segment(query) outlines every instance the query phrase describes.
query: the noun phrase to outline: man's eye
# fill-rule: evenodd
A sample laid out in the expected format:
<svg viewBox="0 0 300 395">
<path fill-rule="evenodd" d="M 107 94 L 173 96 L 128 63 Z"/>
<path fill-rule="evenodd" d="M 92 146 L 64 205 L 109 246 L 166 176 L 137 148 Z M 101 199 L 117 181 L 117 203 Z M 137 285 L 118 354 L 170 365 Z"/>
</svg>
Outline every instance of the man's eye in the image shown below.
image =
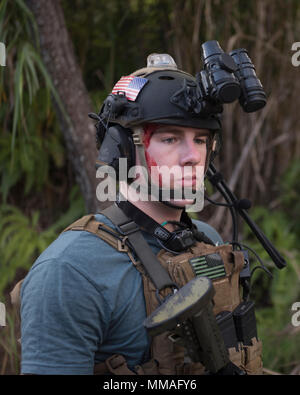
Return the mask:
<svg viewBox="0 0 300 395">
<path fill-rule="evenodd" d="M 175 142 L 176 140 L 176 138 L 174 137 L 168 137 L 170 138 L 166 138 L 162 139 L 163 142 L 169 144 L 171 144 Z"/>
<path fill-rule="evenodd" d="M 195 142 L 200 145 L 202 144 L 206 144 L 206 140 L 207 142 L 206 138 L 197 138 L 196 137 Z"/>
</svg>

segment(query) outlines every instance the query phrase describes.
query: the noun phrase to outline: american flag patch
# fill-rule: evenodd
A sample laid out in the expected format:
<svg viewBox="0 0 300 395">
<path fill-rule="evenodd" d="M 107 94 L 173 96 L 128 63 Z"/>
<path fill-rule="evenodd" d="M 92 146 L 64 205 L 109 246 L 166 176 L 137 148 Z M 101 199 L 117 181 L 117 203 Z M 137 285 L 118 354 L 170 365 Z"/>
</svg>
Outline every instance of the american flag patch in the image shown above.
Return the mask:
<svg viewBox="0 0 300 395">
<path fill-rule="evenodd" d="M 219 253 L 210 254 L 196 257 L 189 260 L 189 261 L 193 268 L 196 276 L 204 276 L 209 278 L 212 280 L 218 278 L 225 277 L 226 273 L 223 261 Z"/>
<path fill-rule="evenodd" d="M 119 92 L 123 92 L 128 100 L 135 101 L 139 93 L 144 86 L 148 81 L 147 79 L 140 77 L 136 77 L 132 75 L 128 75 L 130 76 L 123 76 L 115 85 L 112 91 L 112 94 L 116 94 Z"/>
</svg>

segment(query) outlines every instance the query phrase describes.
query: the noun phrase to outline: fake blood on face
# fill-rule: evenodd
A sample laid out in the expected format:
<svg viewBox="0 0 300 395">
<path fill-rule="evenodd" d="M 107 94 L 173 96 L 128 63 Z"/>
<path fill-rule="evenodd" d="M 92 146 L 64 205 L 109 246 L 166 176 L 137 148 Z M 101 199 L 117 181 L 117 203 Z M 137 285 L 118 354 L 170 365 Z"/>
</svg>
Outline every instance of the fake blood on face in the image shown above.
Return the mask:
<svg viewBox="0 0 300 395">
<path fill-rule="evenodd" d="M 163 124 L 153 123 L 148 123 L 144 125 L 144 132 L 143 141 L 145 153 L 145 157 L 149 175 L 158 182 L 159 186 L 162 187 L 163 183 L 163 176 L 159 171 L 158 169 L 159 167 L 156 161 L 153 156 L 150 155 L 148 148 L 149 147 L 151 138 L 154 132 L 159 128 L 164 126 Z"/>
<path fill-rule="evenodd" d="M 145 149 L 145 156 L 149 171 L 151 171 L 151 166 L 157 166 L 157 162 L 151 157 L 148 151 L 149 143 L 150 145 L 150 140 L 152 135 L 155 131 L 157 129 L 161 126 L 158 124 L 152 123 L 154 124 L 149 123 L 144 126 L 144 134 L 143 141 Z"/>
</svg>

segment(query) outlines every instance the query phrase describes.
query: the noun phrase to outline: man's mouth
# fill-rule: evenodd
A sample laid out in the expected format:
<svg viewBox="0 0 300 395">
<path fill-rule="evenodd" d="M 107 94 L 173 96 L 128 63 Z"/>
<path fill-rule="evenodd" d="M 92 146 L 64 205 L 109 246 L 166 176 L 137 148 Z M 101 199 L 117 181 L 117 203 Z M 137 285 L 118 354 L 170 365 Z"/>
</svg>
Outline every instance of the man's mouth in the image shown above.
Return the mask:
<svg viewBox="0 0 300 395">
<path fill-rule="evenodd" d="M 191 176 L 193 177 L 187 176 L 189 177 L 183 177 L 181 180 L 182 186 L 196 186 L 197 181 L 197 177 L 195 176 Z"/>
</svg>

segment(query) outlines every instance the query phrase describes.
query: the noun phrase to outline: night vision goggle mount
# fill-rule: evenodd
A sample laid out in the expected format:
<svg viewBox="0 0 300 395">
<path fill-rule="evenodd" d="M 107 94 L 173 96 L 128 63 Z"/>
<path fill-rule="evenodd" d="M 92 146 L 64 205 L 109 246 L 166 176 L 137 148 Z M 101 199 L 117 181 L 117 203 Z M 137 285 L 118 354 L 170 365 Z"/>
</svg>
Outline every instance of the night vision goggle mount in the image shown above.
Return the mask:
<svg viewBox="0 0 300 395">
<path fill-rule="evenodd" d="M 258 110 L 264 107 L 266 103 L 266 96 L 261 83 L 256 75 L 254 66 L 245 49 L 235 49 L 228 54 L 224 52 L 217 41 L 207 41 L 202 46 L 203 69 L 196 74 L 195 79 L 190 75 L 178 69 L 172 57 L 168 55 L 163 55 L 168 58 L 165 62 L 152 64 L 151 59 L 148 63 L 146 78 L 151 79 L 151 73 L 161 70 L 177 71 L 182 81 L 182 85 L 180 89 L 170 94 L 169 103 L 165 103 L 166 113 L 164 118 L 172 118 L 176 107 L 182 109 L 185 117 L 189 115 L 201 118 L 217 117 L 223 110 L 223 103 L 231 103 L 238 99 L 244 111 L 250 113 Z M 104 102 L 99 115 L 93 118 L 100 120 L 99 129 L 106 125 L 103 121 L 116 121 L 126 127 L 146 121 L 159 122 L 159 117 L 155 119 L 155 114 L 151 114 L 151 119 L 144 119 L 144 113 L 143 108 L 148 104 L 137 101 L 129 101 L 121 91 L 116 94 L 109 94 Z M 148 57 L 159 56 L 155 54 Z"/>
<path fill-rule="evenodd" d="M 266 102 L 266 96 L 261 83 L 256 75 L 254 66 L 245 49 L 237 49 L 232 51 L 228 54 L 224 52 L 217 41 L 208 41 L 202 45 L 202 53 L 204 69 L 196 74 L 196 83 L 193 87 L 184 80 L 184 84 L 181 90 L 172 96 L 171 102 L 178 106 L 182 106 L 186 111 L 192 111 L 196 113 L 205 115 L 221 113 L 223 109 L 221 104 L 234 102 L 237 98 L 245 112 L 253 112 L 258 110 L 265 106 Z"/>
</svg>

